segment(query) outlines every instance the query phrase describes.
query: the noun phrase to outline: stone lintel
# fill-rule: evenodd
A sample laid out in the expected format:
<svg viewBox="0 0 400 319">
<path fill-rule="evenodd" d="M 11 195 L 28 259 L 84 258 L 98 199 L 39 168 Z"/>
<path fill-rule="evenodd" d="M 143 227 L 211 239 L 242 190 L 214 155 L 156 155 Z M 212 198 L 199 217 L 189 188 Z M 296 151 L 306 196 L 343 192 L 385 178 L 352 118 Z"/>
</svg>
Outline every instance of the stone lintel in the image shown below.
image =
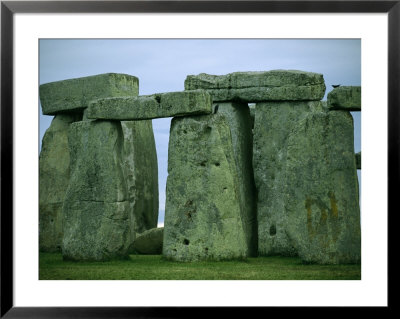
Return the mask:
<svg viewBox="0 0 400 319">
<path fill-rule="evenodd" d="M 204 89 L 208 91 L 212 96 L 214 102 L 223 101 L 240 101 L 249 103 L 253 102 L 272 101 L 276 101 L 317 100 L 321 100 L 325 93 L 326 88 L 322 74 L 292 70 L 272 70 L 274 71 L 250 72 L 237 72 L 219 76 L 202 73 L 198 75 L 188 75 L 185 81 L 185 90 Z"/>
<path fill-rule="evenodd" d="M 192 91 L 172 92 L 136 97 L 131 97 L 109 98 L 96 100 L 89 104 L 87 117 L 93 119 L 124 120 L 141 120 L 159 118 L 203 114 L 210 114 L 212 111 L 212 100 L 210 95 L 204 90 L 196 90 Z"/>
<path fill-rule="evenodd" d="M 139 81 L 137 77 L 125 74 L 109 73 L 97 75 L 48 83 L 40 85 L 39 91 L 43 114 L 46 115 L 54 115 L 60 113 L 65 113 L 82 112 L 88 105 L 90 101 L 100 98 L 127 96 L 138 96 L 138 91 Z"/>
<path fill-rule="evenodd" d="M 361 86 L 341 86 L 336 88 L 335 88 L 330 92 L 328 93 L 327 100 L 327 107 L 330 109 L 340 110 L 355 111 L 361 111 Z"/>
</svg>

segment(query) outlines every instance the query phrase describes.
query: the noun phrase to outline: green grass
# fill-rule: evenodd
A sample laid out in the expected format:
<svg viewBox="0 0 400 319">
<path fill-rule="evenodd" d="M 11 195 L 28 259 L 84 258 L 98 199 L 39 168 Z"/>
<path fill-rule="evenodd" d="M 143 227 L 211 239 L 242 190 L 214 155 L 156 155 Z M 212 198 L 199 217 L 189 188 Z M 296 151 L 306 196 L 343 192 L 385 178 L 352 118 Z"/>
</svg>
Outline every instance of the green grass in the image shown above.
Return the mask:
<svg viewBox="0 0 400 319">
<path fill-rule="evenodd" d="M 39 253 L 39 280 L 46 280 L 361 280 L 361 265 L 311 265 L 303 264 L 299 258 L 289 257 L 269 257 L 249 258 L 244 261 L 195 262 L 191 263 L 184 263 L 164 260 L 162 256 L 156 255 L 147 256 L 143 255 L 131 255 L 129 260 L 102 262 L 83 262 L 63 261 L 61 253 Z"/>
</svg>

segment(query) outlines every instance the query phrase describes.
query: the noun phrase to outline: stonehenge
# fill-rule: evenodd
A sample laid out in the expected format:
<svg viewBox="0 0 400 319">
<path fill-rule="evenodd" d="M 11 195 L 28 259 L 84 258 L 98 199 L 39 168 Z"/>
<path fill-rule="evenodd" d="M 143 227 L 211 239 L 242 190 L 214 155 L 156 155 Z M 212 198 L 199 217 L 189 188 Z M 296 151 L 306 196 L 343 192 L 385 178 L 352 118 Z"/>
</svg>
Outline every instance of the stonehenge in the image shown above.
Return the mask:
<svg viewBox="0 0 400 319">
<path fill-rule="evenodd" d="M 236 72 L 224 75 L 199 74 L 186 76 L 184 91 L 138 96 L 139 80 L 134 76 L 112 73 L 49 83 L 39 86 L 43 114 L 56 115 L 43 140 L 39 164 L 40 187 L 39 228 L 39 246 L 41 251 L 61 251 L 64 259 L 98 261 L 129 257 L 130 253 L 158 253 L 173 261 L 225 260 L 274 255 L 297 256 L 304 262 L 324 264 L 361 263 L 361 236 L 357 170 L 361 168 L 361 154 L 354 155 L 353 119 L 349 111 L 361 111 L 361 87 L 344 86 L 335 88 L 328 94 L 327 101 L 322 101 L 326 89 L 323 74 L 291 70 L 275 70 L 258 72 Z M 158 207 L 158 183 L 157 158 L 151 119 L 173 117 L 170 130 L 164 228 L 157 229 Z"/>
</svg>

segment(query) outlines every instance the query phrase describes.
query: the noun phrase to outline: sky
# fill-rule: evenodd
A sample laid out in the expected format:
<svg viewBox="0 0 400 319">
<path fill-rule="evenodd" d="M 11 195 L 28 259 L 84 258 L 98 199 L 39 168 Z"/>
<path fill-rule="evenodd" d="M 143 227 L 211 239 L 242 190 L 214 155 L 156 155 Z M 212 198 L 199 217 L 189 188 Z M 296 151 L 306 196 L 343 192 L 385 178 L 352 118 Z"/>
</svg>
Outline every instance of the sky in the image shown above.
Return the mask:
<svg viewBox="0 0 400 319">
<path fill-rule="evenodd" d="M 282 69 L 299 70 L 323 74 L 326 86 L 325 100 L 328 93 L 333 89 L 331 85 L 336 84 L 361 86 L 361 39 L 355 39 L 78 39 L 41 39 L 39 43 L 39 84 L 105 73 L 123 73 L 139 77 L 139 95 L 178 91 L 184 90 L 184 83 L 186 76 L 204 73 L 219 75 L 240 71 L 264 71 Z M 169 131 L 171 118 L 153 120 L 153 127 L 157 150 L 159 183 L 159 226 L 163 225 L 164 220 Z M 355 152 L 361 151 L 361 112 L 352 112 L 355 128 L 354 132 Z M 42 115 L 39 102 L 39 152 L 44 133 L 49 126 L 53 117 Z M 358 176 L 360 181 L 360 170 Z"/>
</svg>

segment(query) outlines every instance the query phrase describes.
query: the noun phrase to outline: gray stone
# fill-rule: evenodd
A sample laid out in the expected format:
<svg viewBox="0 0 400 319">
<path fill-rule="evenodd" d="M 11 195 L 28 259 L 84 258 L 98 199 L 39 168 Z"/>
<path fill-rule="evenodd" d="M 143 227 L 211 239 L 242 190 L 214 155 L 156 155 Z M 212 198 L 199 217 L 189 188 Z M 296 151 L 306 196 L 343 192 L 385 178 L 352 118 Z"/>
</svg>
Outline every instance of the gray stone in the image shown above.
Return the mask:
<svg viewBox="0 0 400 319">
<path fill-rule="evenodd" d="M 254 128 L 255 114 L 256 104 L 250 104 L 249 106 L 251 121 L 251 125 L 252 129 Z"/>
<path fill-rule="evenodd" d="M 153 228 L 146 231 L 138 235 L 133 243 L 133 247 L 132 248 L 133 252 L 141 254 L 156 255 L 162 254 L 163 238 L 163 234 L 164 228 L 160 227 L 158 228 Z"/>
<path fill-rule="evenodd" d="M 78 114 L 60 115 L 54 117 L 50 126 L 45 133 L 42 142 L 42 147 L 39 159 L 39 250 L 45 252 L 53 252 L 60 251 L 63 233 L 62 228 L 62 207 L 66 190 L 68 186 L 70 173 L 70 159 L 68 143 L 68 129 L 70 124 L 81 119 L 82 115 Z"/>
<path fill-rule="evenodd" d="M 292 129 L 287 141 L 287 148 L 285 174 L 285 186 L 282 192 L 282 196 L 284 200 L 287 223 L 286 230 L 287 234 L 303 261 L 322 264 L 359 263 L 361 258 L 360 213 L 358 194 L 358 183 L 354 155 L 353 120 L 350 113 L 343 111 L 332 111 L 328 112 L 311 112 Z"/>
<path fill-rule="evenodd" d="M 342 86 L 335 88 L 330 92 L 329 92 L 327 97 L 328 103 L 328 108 L 331 109 L 338 110 L 357 111 L 361 111 L 361 86 Z"/>
<path fill-rule="evenodd" d="M 291 70 L 272 70 L 274 71 L 252 72 L 237 72 L 225 75 L 219 76 L 202 73 L 196 76 L 192 75 L 187 76 L 185 83 L 185 90 L 204 89 L 208 91 L 212 96 L 214 102 L 219 101 L 229 101 L 236 100 L 246 102 L 254 102 L 283 100 L 287 101 L 298 100 L 320 100 L 324 96 L 326 88 L 322 74 Z"/>
<path fill-rule="evenodd" d="M 108 121 L 84 121 L 71 124 L 68 136 L 71 160 L 71 175 L 63 206 L 64 222 L 64 233 L 62 250 L 64 259 L 81 260 L 107 260 L 115 258 L 123 258 L 128 256 L 129 251 L 136 234 L 157 226 L 158 202 L 157 167 L 154 139 L 152 130 L 151 121 L 130 122 Z"/>
<path fill-rule="evenodd" d="M 136 77 L 124 74 L 109 73 L 97 75 L 48 83 L 40 85 L 39 91 L 43 114 L 48 115 L 54 115 L 62 112 L 64 113 L 83 109 L 87 107 L 89 102 L 95 99 L 110 97 L 133 96 L 138 96 L 138 91 L 139 81 Z"/>
<path fill-rule="evenodd" d="M 258 250 L 260 255 L 296 255 L 297 253 L 295 246 L 288 237 L 286 227 L 285 198 L 282 197 L 282 192 L 286 184 L 287 141 L 293 129 L 302 119 L 306 117 L 311 110 L 321 110 L 322 106 L 321 102 L 264 102 L 266 103 L 256 103 L 253 144 L 253 164 L 255 180 L 258 195 L 257 200 L 258 238 Z"/>
<path fill-rule="evenodd" d="M 136 97 L 126 97 L 99 99 L 89 104 L 88 113 L 88 118 L 97 119 L 126 120 L 138 120 L 159 118 L 168 117 L 193 115 L 200 114 L 210 114 L 212 111 L 212 102 L 211 97 L 205 90 L 193 90 L 195 91 L 172 92 Z"/>
<path fill-rule="evenodd" d="M 176 118 L 172 119 L 170 135 L 166 209 L 165 214 L 163 255 L 170 259 L 182 261 L 202 260 L 206 259 L 215 260 L 243 258 L 256 251 L 256 221 L 254 205 L 254 187 L 251 175 L 251 131 L 249 109 L 243 105 L 223 103 L 213 107 L 216 113 L 211 115 Z"/>
<path fill-rule="evenodd" d="M 357 169 L 361 169 L 361 151 L 355 154 L 356 162 L 356 167 Z"/>
</svg>

